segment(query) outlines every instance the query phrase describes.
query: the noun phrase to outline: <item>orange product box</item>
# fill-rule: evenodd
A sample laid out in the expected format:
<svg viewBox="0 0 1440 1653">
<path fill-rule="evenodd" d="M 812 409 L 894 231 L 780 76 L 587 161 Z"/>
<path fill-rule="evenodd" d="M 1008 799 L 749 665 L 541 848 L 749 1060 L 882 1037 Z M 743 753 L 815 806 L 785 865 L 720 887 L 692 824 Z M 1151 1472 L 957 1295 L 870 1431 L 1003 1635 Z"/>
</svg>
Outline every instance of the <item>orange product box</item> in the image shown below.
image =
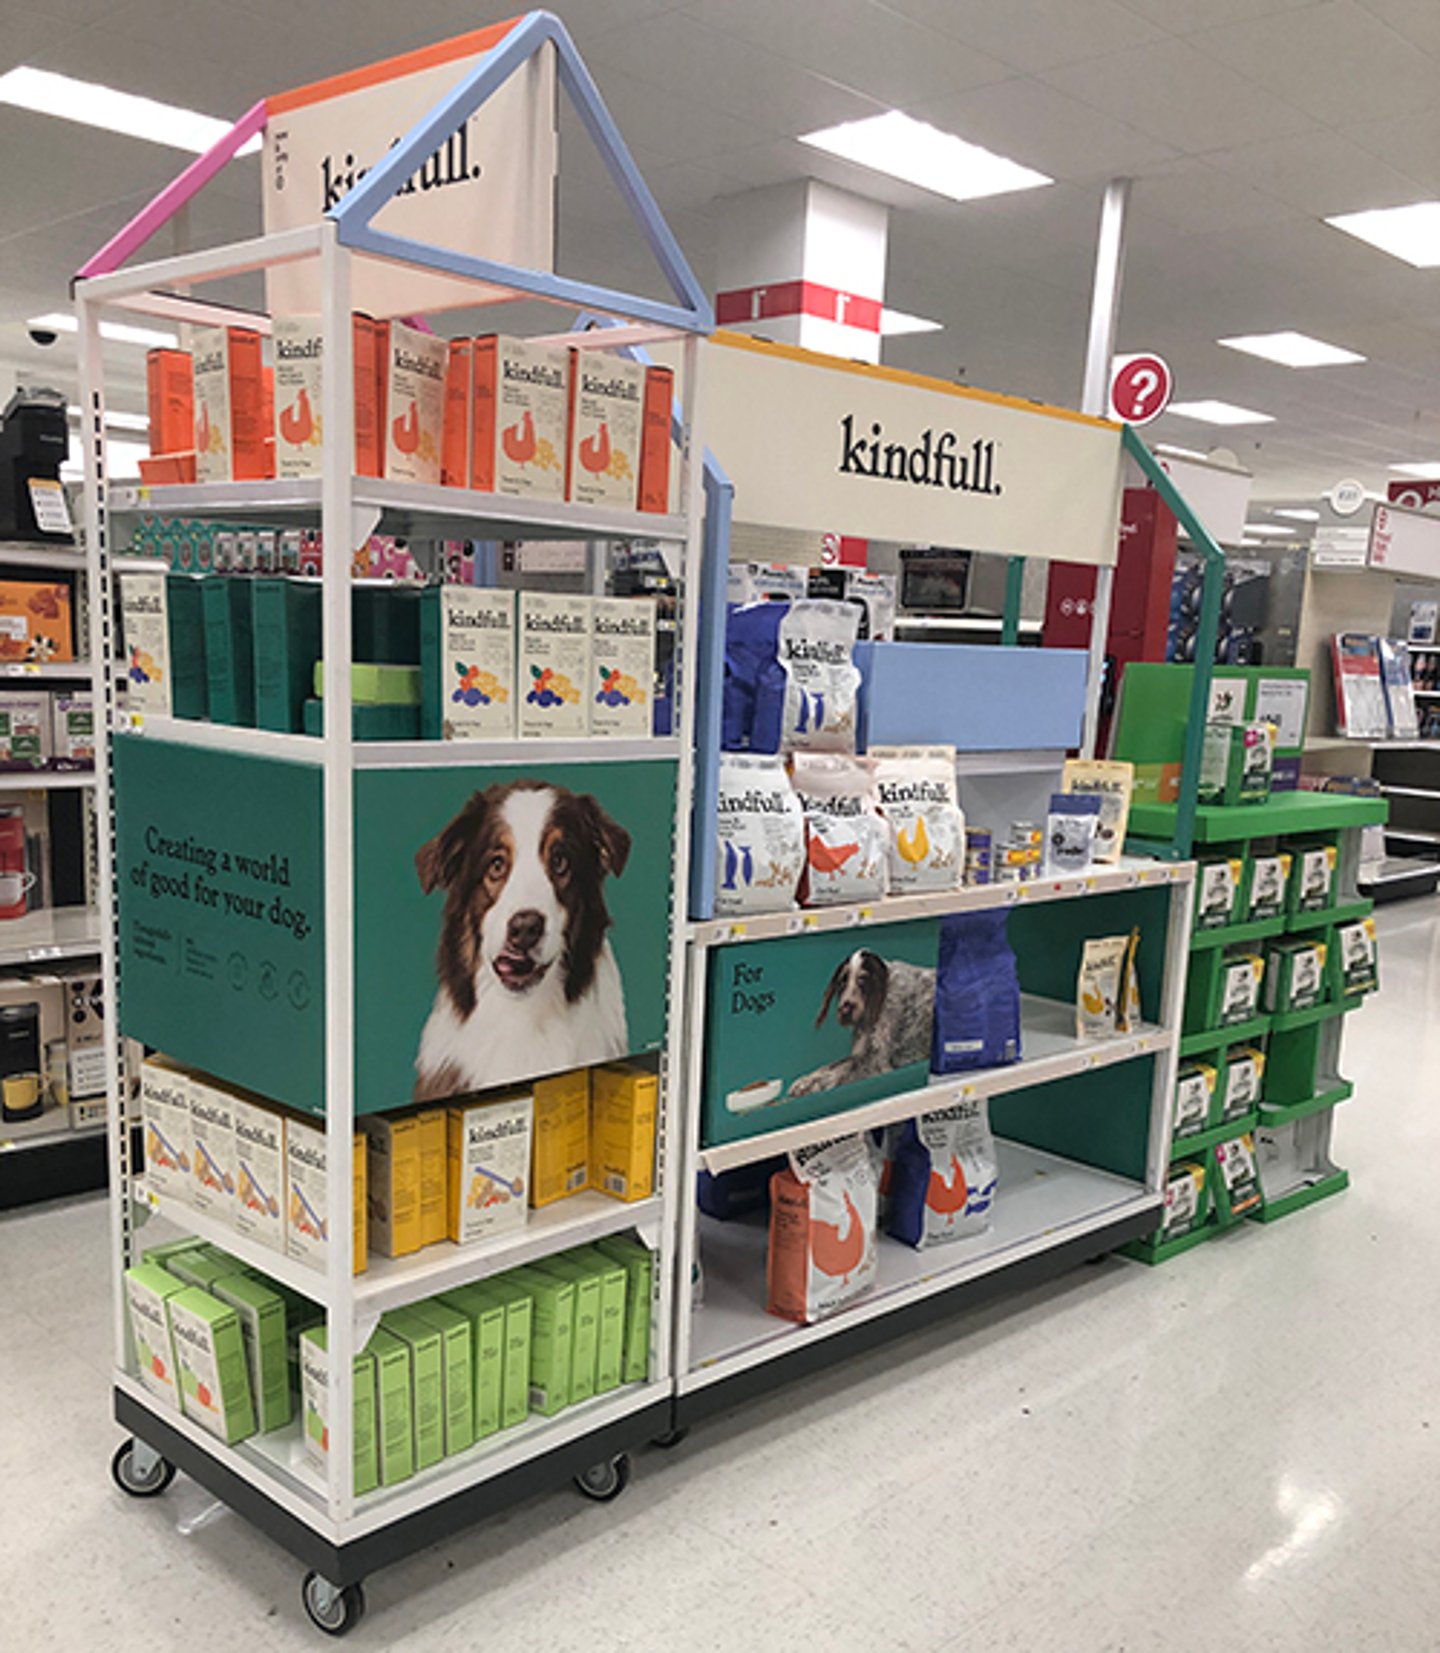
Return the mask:
<svg viewBox="0 0 1440 1653">
<path fill-rule="evenodd" d="M 473 341 L 460 339 L 449 342 L 446 368 L 441 459 L 441 483 L 448 486 L 470 487 Z"/>
<path fill-rule="evenodd" d="M 10 580 L 0 580 L 0 661 L 68 662 L 74 659 L 69 588 L 62 583 Z"/>
<path fill-rule="evenodd" d="M 193 483 L 196 479 L 196 453 L 191 450 L 162 453 L 140 458 L 138 464 L 142 482 L 149 484 Z"/>
<path fill-rule="evenodd" d="M 353 316 L 355 470 L 357 475 L 378 478 L 383 475 L 383 422 L 386 400 L 386 360 L 388 352 L 388 324 L 356 311 Z"/>
<path fill-rule="evenodd" d="M 194 437 L 194 408 L 193 361 L 189 351 L 161 347 L 147 353 L 147 402 L 150 453 L 155 456 L 166 455 L 192 449 Z"/>
<path fill-rule="evenodd" d="M 670 502 L 671 423 L 673 395 L 673 371 L 667 367 L 649 366 L 646 370 L 645 395 L 643 404 L 639 482 L 639 509 L 646 512 L 668 513 Z"/>
<path fill-rule="evenodd" d="M 264 440 L 271 433 L 264 421 L 264 395 L 261 335 L 246 328 L 196 328 L 194 336 L 195 446 L 198 482 L 264 479 L 265 473 Z"/>
<path fill-rule="evenodd" d="M 389 349 L 386 356 L 387 386 L 384 467 L 386 479 L 434 485 L 439 483 L 447 350 L 446 341 L 433 334 L 394 320 L 388 326 Z"/>
<path fill-rule="evenodd" d="M 571 367 L 569 350 L 498 335 L 485 335 L 474 340 L 473 455 L 473 487 L 505 495 L 560 500 L 565 497 Z"/>
</svg>

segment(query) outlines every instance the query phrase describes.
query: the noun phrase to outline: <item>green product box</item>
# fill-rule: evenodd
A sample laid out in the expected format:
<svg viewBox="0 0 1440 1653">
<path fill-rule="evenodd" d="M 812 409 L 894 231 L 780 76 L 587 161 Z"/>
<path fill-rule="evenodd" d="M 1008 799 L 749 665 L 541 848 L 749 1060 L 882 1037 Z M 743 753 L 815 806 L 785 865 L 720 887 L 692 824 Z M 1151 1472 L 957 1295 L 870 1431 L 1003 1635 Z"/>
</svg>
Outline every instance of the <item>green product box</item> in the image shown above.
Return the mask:
<svg viewBox="0 0 1440 1653">
<path fill-rule="evenodd" d="M 253 620 L 255 719 L 258 728 L 294 733 L 303 732 L 303 713 L 315 660 L 320 656 L 322 643 L 322 596 L 320 584 L 285 578 L 260 578 L 253 580 Z"/>
<path fill-rule="evenodd" d="M 125 1270 L 125 1289 L 139 1378 L 146 1389 L 179 1411 L 181 1405 L 176 1374 L 176 1362 L 167 1303 L 185 1287 L 158 1263 L 143 1262 Z"/>
<path fill-rule="evenodd" d="M 1308 1009 L 1320 1004 L 1325 999 L 1327 946 L 1324 942 L 1313 938 L 1272 941 L 1268 947 L 1265 980 L 1265 1007 L 1267 1011 L 1280 1013 Z"/>
<path fill-rule="evenodd" d="M 287 1322 L 284 1302 L 278 1292 L 251 1276 L 232 1273 L 215 1281 L 212 1294 L 234 1309 L 239 1318 L 259 1433 L 265 1434 L 289 1424 L 293 1415 L 287 1342 Z"/>
<path fill-rule="evenodd" d="M 1216 1026 L 1234 1026 L 1250 1020 L 1260 1013 L 1261 987 L 1265 972 L 1265 961 L 1260 955 L 1244 952 L 1226 952 L 1221 961 L 1217 980 L 1218 994 Z"/>
<path fill-rule="evenodd" d="M 531 1352 L 534 1318 L 534 1305 L 532 1295 L 522 1284 L 503 1275 L 484 1283 L 483 1291 L 504 1307 L 504 1338 L 501 1373 L 500 1429 L 510 1428 L 524 1422 L 529 1415 Z M 479 1415 L 477 1411 L 477 1439 L 479 1426 Z"/>
<path fill-rule="evenodd" d="M 1324 910 L 1333 904 L 1333 895 L 1338 854 L 1334 843 L 1292 844 L 1292 867 L 1288 890 L 1288 910 L 1293 913 Z"/>
<path fill-rule="evenodd" d="M 599 1241 L 596 1249 L 627 1268 L 626 1312 L 623 1377 L 625 1382 L 644 1381 L 649 1378 L 651 1305 L 655 1262 L 654 1253 L 638 1239 L 615 1235 Z"/>
<path fill-rule="evenodd" d="M 167 1300 L 184 1413 L 230 1445 L 255 1433 L 256 1424 L 240 1320 L 235 1310 L 207 1291 L 188 1286 Z"/>
<path fill-rule="evenodd" d="M 382 1485 L 393 1485 L 412 1476 L 415 1469 L 415 1450 L 412 1395 L 411 1355 L 409 1345 L 382 1326 L 375 1329 L 368 1346 L 376 1362 L 377 1420 L 379 1443 L 379 1478 Z"/>
<path fill-rule="evenodd" d="M 351 667 L 351 687 L 352 701 L 355 705 L 409 707 L 418 707 L 421 699 L 421 668 L 415 664 L 372 663 L 356 660 Z M 316 660 L 313 670 L 313 696 L 324 699 L 324 661 L 322 657 Z"/>
<path fill-rule="evenodd" d="M 1265 921 L 1280 916 L 1285 910 L 1292 858 L 1288 852 L 1276 851 L 1252 856 L 1249 865 L 1246 889 L 1245 922 Z"/>
<path fill-rule="evenodd" d="M 1253 1047 L 1237 1046 L 1228 1050 L 1225 1068 L 1225 1085 L 1220 1122 L 1225 1122 L 1242 1117 L 1256 1108 L 1261 1100 L 1266 1059 L 1265 1052 Z"/>
<path fill-rule="evenodd" d="M 466 1313 L 438 1298 L 425 1301 L 415 1306 L 414 1312 L 438 1332 L 442 1341 L 442 1381 L 444 1416 L 444 1451 L 448 1457 L 467 1450 L 475 1441 L 475 1390 L 476 1386 L 472 1320 Z M 493 1358 L 497 1404 L 496 1409 L 498 1426 L 498 1382 L 503 1332 L 503 1310 L 497 1309 L 494 1316 L 498 1329 Z"/>
<path fill-rule="evenodd" d="M 323 1477 L 326 1473 L 329 1444 L 329 1369 L 327 1331 L 324 1324 L 305 1329 L 298 1340 L 302 1390 L 303 1439 L 306 1456 Z M 376 1419 L 377 1394 L 376 1359 L 368 1349 L 353 1358 L 353 1469 L 354 1491 L 357 1496 L 373 1491 L 379 1485 L 379 1458 Z"/>
<path fill-rule="evenodd" d="M 207 1246 L 197 1245 L 172 1255 L 165 1264 L 169 1272 L 188 1286 L 210 1291 L 218 1281 L 236 1273 L 241 1267 L 237 1260 L 223 1254 L 217 1254 Z"/>
<path fill-rule="evenodd" d="M 511 1270 L 506 1279 L 524 1288 L 532 1298 L 529 1389 L 529 1410 L 552 1417 L 569 1404 L 574 1331 L 576 1290 L 574 1284 L 535 1267 Z"/>
<path fill-rule="evenodd" d="M 418 739 L 420 732 L 420 713 L 417 705 L 365 704 L 356 702 L 352 707 L 352 738 L 357 741 L 400 740 Z M 324 733 L 324 701 L 314 698 L 304 700 L 302 712 L 303 733 L 319 737 Z"/>
<path fill-rule="evenodd" d="M 421 606 L 419 589 L 387 582 L 372 584 L 356 584 L 353 589 L 351 661 L 418 668 L 420 657 L 420 620 Z"/>
<path fill-rule="evenodd" d="M 192 576 L 171 574 L 166 581 L 166 601 L 171 682 L 171 715 L 177 718 L 204 719 L 208 716 L 208 682 L 202 602 L 203 580 Z"/>
<path fill-rule="evenodd" d="M 480 1441 L 502 1428 L 506 1351 L 506 1306 L 498 1292 L 488 1289 L 484 1283 L 475 1283 L 445 1295 L 440 1301 L 463 1316 L 469 1329 L 471 1357 L 471 1394 L 472 1440 Z M 525 1301 L 526 1327 L 520 1350 L 521 1363 L 516 1378 L 517 1392 L 524 1391 L 525 1408 L 520 1417 L 528 1414 L 528 1297 Z"/>
<path fill-rule="evenodd" d="M 1260 722 L 1212 723 L 1205 725 L 1197 793 L 1199 803 L 1212 805 L 1261 804 L 1269 798 L 1273 770 L 1275 735 L 1274 724 Z"/>
<path fill-rule="evenodd" d="M 247 727 L 255 724 L 255 690 L 253 620 L 253 582 L 247 578 L 211 574 L 202 581 L 202 603 L 210 721 Z"/>
<path fill-rule="evenodd" d="M 1235 922 L 1244 863 L 1240 857 L 1218 856 L 1197 857 L 1195 929 L 1206 930 L 1225 927 Z"/>
<path fill-rule="evenodd" d="M 1178 1074 L 1172 1136 L 1177 1142 L 1184 1137 L 1204 1131 L 1210 1124 L 1217 1083 L 1217 1070 L 1213 1065 L 1203 1062 L 1186 1062 Z"/>
<path fill-rule="evenodd" d="M 204 1244 L 191 1236 L 176 1240 L 145 1247 L 141 1254 L 142 1262 L 149 1264 L 156 1264 L 169 1268 L 171 1260 L 184 1255 L 189 1252 L 201 1250 Z"/>
<path fill-rule="evenodd" d="M 1378 989 L 1378 948 L 1374 919 L 1367 918 L 1337 926 L 1332 951 L 1336 974 L 1337 990 L 1343 997 Z"/>
<path fill-rule="evenodd" d="M 569 1402 L 575 1404 L 594 1398 L 596 1391 L 596 1374 L 600 1324 L 600 1278 L 595 1269 L 566 1254 L 546 1258 L 536 1265 L 540 1271 L 573 1284 L 575 1293 L 573 1313 Z"/>
<path fill-rule="evenodd" d="M 592 1270 L 600 1282 L 599 1321 L 596 1361 L 595 1394 L 603 1394 L 619 1387 L 623 1381 L 627 1291 L 628 1281 L 626 1267 L 593 1246 L 586 1246 L 564 1254 L 582 1266 Z"/>
<path fill-rule="evenodd" d="M 414 1444 L 414 1467 L 417 1472 L 437 1464 L 445 1455 L 444 1358 L 442 1337 L 440 1331 L 408 1307 L 386 1313 L 381 1322 L 383 1328 L 407 1346 L 410 1354 L 412 1415 Z"/>
</svg>

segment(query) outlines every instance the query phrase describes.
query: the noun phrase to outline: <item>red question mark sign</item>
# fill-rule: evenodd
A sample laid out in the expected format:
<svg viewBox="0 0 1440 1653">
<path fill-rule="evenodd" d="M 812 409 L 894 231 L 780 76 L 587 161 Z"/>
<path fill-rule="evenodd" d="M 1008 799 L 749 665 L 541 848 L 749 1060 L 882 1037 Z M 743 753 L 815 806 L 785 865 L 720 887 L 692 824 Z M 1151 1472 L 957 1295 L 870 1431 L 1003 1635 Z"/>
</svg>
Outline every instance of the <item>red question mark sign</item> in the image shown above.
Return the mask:
<svg viewBox="0 0 1440 1653">
<path fill-rule="evenodd" d="M 1146 353 L 1117 360 L 1112 378 L 1110 395 L 1112 415 L 1132 425 L 1144 425 L 1156 419 L 1167 407 L 1173 392 L 1173 376 L 1167 363 L 1157 355 Z"/>
</svg>

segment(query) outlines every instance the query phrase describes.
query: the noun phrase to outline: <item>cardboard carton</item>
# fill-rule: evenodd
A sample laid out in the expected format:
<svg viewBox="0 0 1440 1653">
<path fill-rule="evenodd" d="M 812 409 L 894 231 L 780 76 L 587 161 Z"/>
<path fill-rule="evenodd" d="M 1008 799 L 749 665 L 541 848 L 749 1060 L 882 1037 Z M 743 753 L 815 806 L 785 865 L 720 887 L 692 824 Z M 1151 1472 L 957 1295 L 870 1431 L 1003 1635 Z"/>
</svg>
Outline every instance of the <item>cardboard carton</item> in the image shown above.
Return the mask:
<svg viewBox="0 0 1440 1653">
<path fill-rule="evenodd" d="M 595 598 L 590 601 L 591 655 L 589 690 L 591 731 L 596 736 L 643 738 L 652 734 L 656 649 L 656 606 L 653 598 Z"/>
<path fill-rule="evenodd" d="M 283 732 L 300 733 L 314 665 L 321 652 L 321 591 L 319 585 L 283 578 L 254 580 L 253 621 L 256 727 Z"/>
<path fill-rule="evenodd" d="M 590 1186 L 625 1202 L 649 1198 L 654 1192 L 655 1133 L 658 1102 L 658 1076 L 649 1070 L 627 1064 L 607 1064 L 591 1070 L 591 1109 Z"/>
<path fill-rule="evenodd" d="M 487 335 L 473 341 L 472 444 L 472 487 L 505 495 L 559 500 L 564 499 L 571 376 L 570 350 L 497 335 Z"/>
<path fill-rule="evenodd" d="M 192 1072 L 190 1086 L 194 1179 L 191 1204 L 228 1223 L 233 1223 L 236 1186 L 235 1140 L 230 1094 L 205 1077 Z"/>
<path fill-rule="evenodd" d="M 329 1368 L 327 1328 L 322 1324 L 305 1329 L 298 1338 L 303 1420 L 302 1433 L 306 1457 L 322 1476 L 328 1475 L 329 1425 Z M 353 1469 L 354 1491 L 357 1496 L 374 1490 L 379 1483 L 376 1360 L 369 1350 L 355 1356 L 353 1366 Z"/>
<path fill-rule="evenodd" d="M 207 675 L 208 713 L 210 721 L 249 728 L 255 725 L 255 675 L 253 621 L 253 583 L 250 579 L 212 573 L 202 582 L 201 601 L 204 624 L 204 655 Z"/>
<path fill-rule="evenodd" d="M 522 1227 L 526 1218 L 526 1184 L 529 1172 L 532 1102 L 529 1092 L 452 1107 L 447 1112 L 447 1237 L 461 1245 Z"/>
<path fill-rule="evenodd" d="M 533 1083 L 533 1156 L 530 1197 L 531 1205 L 538 1209 L 583 1190 L 588 1186 L 590 1107 L 590 1069 L 579 1069 L 538 1080 Z"/>
<path fill-rule="evenodd" d="M 189 351 L 171 348 L 155 348 L 147 352 L 147 390 L 148 434 L 151 456 L 173 456 L 194 448 L 194 403 L 193 360 Z M 193 480 L 193 450 L 191 477 L 158 478 L 154 480 Z"/>
<path fill-rule="evenodd" d="M 582 596 L 521 591 L 519 602 L 519 625 L 517 655 L 517 726 L 520 737 L 585 738 L 590 728 L 590 599 Z"/>
<path fill-rule="evenodd" d="M 250 329 L 232 328 L 196 328 L 193 334 L 196 477 L 198 482 L 263 479 L 268 473 L 265 443 L 270 431 L 264 404 L 264 381 L 261 336 Z"/>
<path fill-rule="evenodd" d="M 142 1063 L 140 1093 L 146 1182 L 160 1196 L 189 1205 L 192 1201 L 194 1151 L 190 1107 L 189 1076 L 187 1070 L 162 1055 L 152 1055 Z"/>
<path fill-rule="evenodd" d="M 382 1325 L 373 1332 L 368 1346 L 376 1361 L 377 1409 L 380 1481 L 382 1485 L 393 1485 L 410 1477 L 415 1472 L 415 1453 L 411 1356 L 409 1346 Z"/>
<path fill-rule="evenodd" d="M 237 1232 L 279 1253 L 285 1254 L 286 1210 L 285 1193 L 285 1116 L 258 1098 L 242 1093 L 232 1093 L 231 1105 L 234 1130 L 236 1187 L 233 1223 Z"/>
<path fill-rule="evenodd" d="M 286 1254 L 321 1269 L 326 1268 L 328 1249 L 328 1187 L 325 1127 L 291 1113 L 285 1120 Z M 367 1193 L 365 1133 L 357 1130 L 354 1134 L 352 1176 L 354 1273 L 365 1272 L 368 1224 L 366 1205 Z"/>
<path fill-rule="evenodd" d="M 535 1265 L 536 1270 L 572 1284 L 574 1288 L 570 1366 L 569 1404 L 578 1404 L 592 1398 L 596 1391 L 596 1365 L 600 1332 L 600 1276 L 596 1270 L 567 1254 L 545 1258 Z"/>
<path fill-rule="evenodd" d="M 157 1262 L 143 1262 L 125 1270 L 125 1289 L 139 1378 L 148 1391 L 177 1410 L 181 1407 L 174 1349 L 168 1313 L 168 1301 L 183 1289 L 183 1284 Z"/>
<path fill-rule="evenodd" d="M 428 739 L 509 739 L 516 731 L 516 593 L 451 584 L 426 589 L 421 598 L 421 734 Z"/>
<path fill-rule="evenodd" d="M 437 1332 L 441 1340 L 442 1401 L 444 1418 L 444 1454 L 449 1457 L 468 1449 L 475 1441 L 475 1388 L 472 1320 L 467 1314 L 441 1299 L 430 1299 L 415 1305 L 413 1313 Z M 497 1338 L 492 1358 L 497 1380 L 503 1335 L 503 1311 L 496 1311 L 502 1337 Z M 495 1385 L 498 1400 L 498 1380 Z"/>
<path fill-rule="evenodd" d="M 323 438 L 322 402 L 323 388 L 323 338 L 319 316 L 276 316 L 272 323 L 272 343 L 275 359 L 273 436 L 275 441 L 276 475 L 282 478 L 320 475 Z"/>
<path fill-rule="evenodd" d="M 229 1445 L 254 1434 L 256 1425 L 240 1322 L 234 1309 L 204 1290 L 188 1286 L 167 1300 L 184 1413 Z"/>
<path fill-rule="evenodd" d="M 293 1415 L 287 1347 L 285 1304 L 281 1296 L 266 1283 L 241 1272 L 218 1278 L 211 1288 L 214 1296 L 234 1309 L 239 1320 L 259 1434 L 287 1426 Z"/>
<path fill-rule="evenodd" d="M 529 1389 L 529 1410 L 552 1417 L 569 1404 L 573 1347 L 576 1287 L 573 1282 L 537 1268 L 522 1268 L 509 1271 L 506 1282 L 523 1288 L 532 1298 Z"/>
<path fill-rule="evenodd" d="M 650 1359 L 650 1327 L 655 1261 L 654 1253 L 639 1240 L 625 1236 L 612 1236 L 597 1242 L 596 1250 L 623 1266 L 627 1273 L 623 1367 L 624 1382 L 644 1381 L 648 1378 Z"/>
<path fill-rule="evenodd" d="M 572 370 L 568 496 L 575 503 L 634 511 L 637 505 L 642 413 L 645 394 L 645 368 L 638 363 L 592 351 L 576 352 Z"/>
<path fill-rule="evenodd" d="M 670 477 L 672 408 L 674 391 L 672 371 L 667 367 L 647 366 L 642 424 L 638 503 L 641 512 L 668 513 L 670 509 Z"/>
<path fill-rule="evenodd" d="M 447 346 L 445 340 L 394 321 L 389 323 L 385 469 L 386 479 L 427 484 L 439 484 Z"/>
</svg>

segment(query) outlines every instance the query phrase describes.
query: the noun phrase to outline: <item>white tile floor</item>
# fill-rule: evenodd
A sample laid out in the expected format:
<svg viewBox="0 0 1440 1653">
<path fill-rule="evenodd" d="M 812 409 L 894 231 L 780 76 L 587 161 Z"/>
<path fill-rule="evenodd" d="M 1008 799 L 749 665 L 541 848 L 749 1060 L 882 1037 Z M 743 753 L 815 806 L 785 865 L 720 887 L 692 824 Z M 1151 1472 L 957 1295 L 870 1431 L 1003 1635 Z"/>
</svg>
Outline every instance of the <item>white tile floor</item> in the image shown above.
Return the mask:
<svg viewBox="0 0 1440 1653">
<path fill-rule="evenodd" d="M 1439 1642 L 1440 1298 L 1440 920 L 1431 902 L 1382 916 L 1384 995 L 1350 1023 L 1347 1067 L 1359 1090 L 1337 1119 L 1336 1155 L 1355 1177 L 1349 1193 L 1268 1229 L 1250 1226 L 1155 1271 L 1114 1260 L 902 1347 L 696 1433 L 676 1453 L 645 1452 L 629 1493 L 608 1508 L 560 1492 L 371 1579 L 368 1617 L 346 1644 L 355 1649 L 471 1650 L 486 1645 L 585 1653 L 759 1649 L 1187 1653 L 1228 1648 L 1432 1653 Z M 314 1649 L 322 1644 L 299 1610 L 297 1566 L 182 1477 L 166 1498 L 142 1505 L 111 1489 L 103 1204 L 92 1201 L 0 1219 L 0 1510 L 0 1647 L 78 1653 Z"/>
</svg>

